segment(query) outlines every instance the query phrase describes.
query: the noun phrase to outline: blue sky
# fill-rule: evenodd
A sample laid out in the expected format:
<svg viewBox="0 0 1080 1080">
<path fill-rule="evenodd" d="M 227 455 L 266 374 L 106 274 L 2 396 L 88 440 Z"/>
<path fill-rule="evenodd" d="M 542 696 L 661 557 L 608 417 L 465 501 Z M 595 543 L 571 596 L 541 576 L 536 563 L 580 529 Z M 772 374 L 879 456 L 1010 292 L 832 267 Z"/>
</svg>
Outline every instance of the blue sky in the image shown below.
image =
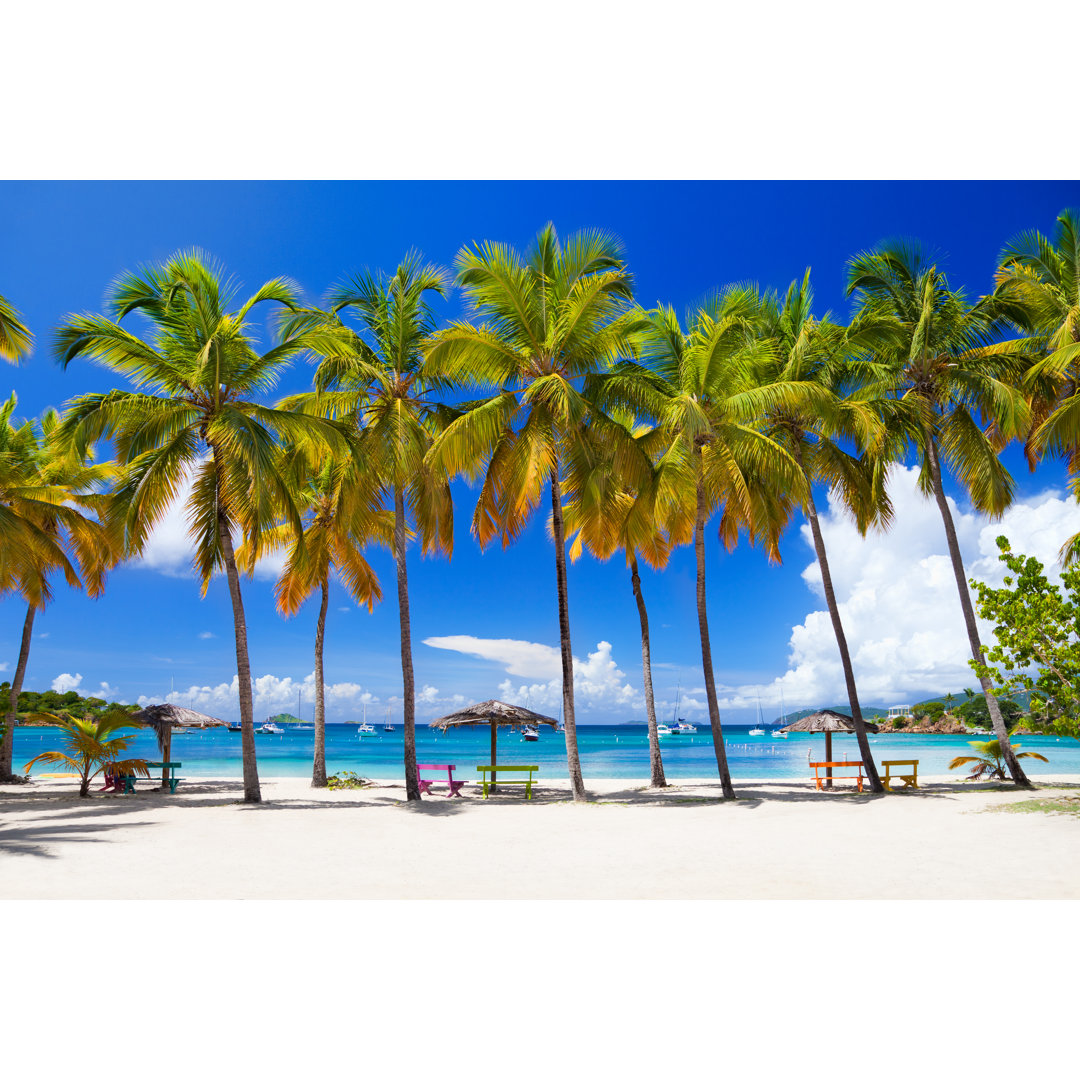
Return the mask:
<svg viewBox="0 0 1080 1080">
<path fill-rule="evenodd" d="M 24 417 L 88 391 L 121 384 L 101 369 L 77 360 L 64 372 L 50 359 L 48 336 L 67 311 L 99 311 L 107 284 L 122 270 L 197 245 L 214 254 L 250 290 L 272 276 L 289 275 L 315 300 L 339 277 L 363 266 L 392 269 L 410 246 L 448 266 L 462 243 L 490 239 L 525 245 L 548 219 L 564 234 L 584 226 L 604 227 L 623 239 L 641 303 L 669 302 L 681 309 L 722 283 L 751 279 L 780 289 L 811 265 L 819 312 L 848 313 L 841 286 L 846 258 L 888 236 L 911 235 L 941 252 L 952 280 L 976 295 L 989 289 L 996 254 L 1006 239 L 1024 227 L 1048 230 L 1061 207 L 1080 204 L 1080 185 L 1065 183 L 604 182 L 398 183 L 381 182 L 33 183 L 0 183 L 0 290 L 21 310 L 38 337 L 37 351 L 22 367 L 1 369 Z M 106 595 L 96 602 L 58 587 L 56 601 L 38 617 L 26 685 L 35 690 L 58 684 L 131 701 L 173 697 L 224 716 L 236 715 L 231 612 L 224 580 L 213 583 L 205 600 L 185 568 L 180 517 L 159 535 L 146 561 L 114 571 Z M 449 711 L 457 702 L 501 695 L 556 709 L 553 652 L 558 644 L 553 551 L 540 516 L 515 546 L 481 553 L 468 532 L 473 493 L 457 484 L 456 547 L 452 560 L 411 558 L 410 572 L 414 650 L 421 719 Z M 866 702 L 884 705 L 966 685 L 954 586 L 941 576 L 944 545 L 935 512 L 907 494 L 911 477 L 899 471 L 892 482 L 905 519 L 889 536 L 860 541 L 837 515 L 825 514 Z M 784 566 L 771 568 L 753 548 L 722 554 L 710 532 L 708 566 L 714 660 L 728 719 L 753 717 L 759 685 L 767 713 L 783 688 L 787 707 L 832 704 L 841 697 L 820 598 L 803 575 L 812 558 L 796 522 L 783 543 Z M 636 614 L 625 564 L 584 559 L 570 569 L 571 618 L 582 721 L 599 722 L 640 717 L 640 648 Z M 334 590 L 325 650 L 330 719 L 352 718 L 365 703 L 379 717 L 401 692 L 392 560 L 379 551 L 372 556 L 388 599 L 370 616 Z M 703 715 L 691 549 L 683 549 L 663 575 L 642 574 L 652 625 L 657 697 L 669 712 L 679 685 L 689 717 Z M 261 714 L 295 705 L 298 685 L 309 716 L 314 607 L 284 621 L 274 611 L 268 576 L 245 585 L 253 673 L 261 679 Z M 1014 449 L 1007 452 L 1021 495 L 1004 526 L 1031 551 L 1054 552 L 1066 533 L 1080 528 L 1059 467 L 1048 463 L 1031 477 Z M 959 499 L 960 532 L 976 571 L 993 576 L 992 533 Z M 16 598 L 0 602 L 0 659 L 13 669 L 24 610 Z M 281 393 L 305 388 L 311 369 L 300 364 L 281 382 Z M 448 318 L 458 311 L 453 296 L 441 309 Z"/>
</svg>

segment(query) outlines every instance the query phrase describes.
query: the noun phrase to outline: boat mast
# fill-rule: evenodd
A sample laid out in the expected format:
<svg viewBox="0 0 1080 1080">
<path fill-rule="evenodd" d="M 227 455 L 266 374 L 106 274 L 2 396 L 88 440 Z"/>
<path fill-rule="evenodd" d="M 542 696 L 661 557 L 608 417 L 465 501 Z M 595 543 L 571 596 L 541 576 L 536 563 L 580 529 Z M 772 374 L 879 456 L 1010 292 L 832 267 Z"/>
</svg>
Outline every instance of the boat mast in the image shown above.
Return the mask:
<svg viewBox="0 0 1080 1080">
<path fill-rule="evenodd" d="M 677 693 L 675 706 L 673 714 L 673 723 L 677 725 L 677 714 L 681 693 L 681 682 L 677 682 Z"/>
</svg>

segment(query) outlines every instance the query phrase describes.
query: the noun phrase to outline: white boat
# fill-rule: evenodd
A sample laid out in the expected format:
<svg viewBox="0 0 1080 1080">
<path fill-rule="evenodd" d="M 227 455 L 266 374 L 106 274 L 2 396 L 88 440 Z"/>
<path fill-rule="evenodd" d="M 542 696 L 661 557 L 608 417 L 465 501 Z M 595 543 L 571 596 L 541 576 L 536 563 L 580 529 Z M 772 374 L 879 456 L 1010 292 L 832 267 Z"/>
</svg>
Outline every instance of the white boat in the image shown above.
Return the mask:
<svg viewBox="0 0 1080 1080">
<path fill-rule="evenodd" d="M 386 713 L 386 718 L 382 730 L 386 732 L 390 733 L 395 731 L 395 727 L 391 720 L 391 711 L 388 706 Z"/>
<path fill-rule="evenodd" d="M 674 732 L 672 728 L 665 724 L 662 723 L 657 725 L 657 732 L 658 736 L 672 735 Z"/>
<path fill-rule="evenodd" d="M 749 730 L 749 736 L 762 737 L 768 734 L 763 726 L 762 713 L 759 693 L 757 698 L 758 720 L 758 726 Z"/>
<path fill-rule="evenodd" d="M 277 735 L 284 734 L 284 729 L 271 722 L 268 722 L 255 730 L 255 734 L 273 734 Z"/>
<path fill-rule="evenodd" d="M 539 741 L 539 734 L 537 728 L 526 724 L 522 726 L 521 732 L 522 736 L 525 741 Z"/>
<path fill-rule="evenodd" d="M 777 729 L 772 731 L 771 734 L 773 738 L 784 739 L 788 739 L 788 732 Z"/>
<path fill-rule="evenodd" d="M 680 717 L 678 723 L 673 732 L 676 734 L 685 734 L 692 735 L 697 733 L 697 729 L 695 725 L 689 723 Z"/>
<path fill-rule="evenodd" d="M 357 733 L 359 737 L 376 734 L 376 730 L 374 726 L 366 722 L 360 724 L 357 728 Z"/>
</svg>

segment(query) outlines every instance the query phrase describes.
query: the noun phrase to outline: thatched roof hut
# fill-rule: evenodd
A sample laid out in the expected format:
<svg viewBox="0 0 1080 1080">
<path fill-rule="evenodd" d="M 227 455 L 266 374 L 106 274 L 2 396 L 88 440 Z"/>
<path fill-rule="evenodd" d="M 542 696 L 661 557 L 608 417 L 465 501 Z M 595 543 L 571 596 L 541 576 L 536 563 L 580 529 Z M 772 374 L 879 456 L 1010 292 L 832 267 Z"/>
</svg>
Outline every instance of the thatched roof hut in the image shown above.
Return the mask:
<svg viewBox="0 0 1080 1080">
<path fill-rule="evenodd" d="M 556 728 L 559 722 L 554 718 L 537 713 L 519 706 L 492 699 L 471 705 L 431 722 L 430 727 L 444 732 L 453 727 L 489 724 L 491 729 L 490 746 L 490 763 L 493 768 L 497 759 L 496 738 L 498 726 L 536 725 L 545 724 Z M 497 775 L 492 772 L 492 791 L 496 790 L 494 784 Z"/>
<path fill-rule="evenodd" d="M 783 732 L 827 732 L 854 733 L 855 729 L 853 717 L 827 709 L 812 713 L 781 728 Z M 880 730 L 877 725 L 864 721 L 864 726 L 868 732 L 876 733 Z"/>
<path fill-rule="evenodd" d="M 163 763 L 169 762 L 171 751 L 171 735 L 174 727 L 190 727 L 199 728 L 228 726 L 226 722 L 190 709 L 168 703 L 148 706 L 131 715 L 131 719 L 153 728 L 155 732 Z M 162 785 L 163 791 L 168 783 L 168 768 L 162 767 Z"/>
</svg>

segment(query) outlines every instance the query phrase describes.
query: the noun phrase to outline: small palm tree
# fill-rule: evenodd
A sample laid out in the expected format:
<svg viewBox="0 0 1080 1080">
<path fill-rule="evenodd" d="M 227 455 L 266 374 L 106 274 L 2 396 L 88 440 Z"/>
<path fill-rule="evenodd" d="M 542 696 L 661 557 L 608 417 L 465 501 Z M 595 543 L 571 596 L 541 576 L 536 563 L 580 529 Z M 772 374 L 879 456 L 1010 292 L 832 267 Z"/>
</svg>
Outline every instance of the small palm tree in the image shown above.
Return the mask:
<svg viewBox="0 0 1080 1080">
<path fill-rule="evenodd" d="M 102 595 L 106 572 L 121 556 L 117 534 L 102 521 L 108 498 L 100 490 L 116 475 L 113 465 L 93 462 L 91 455 L 70 449 L 59 436 L 60 422 L 55 410 L 48 410 L 38 422 L 12 426 L 11 418 L 17 402 L 14 394 L 0 409 L 0 592 L 16 593 L 26 602 L 27 610 L 0 743 L 0 783 L 22 780 L 13 773 L 13 728 L 29 654 L 36 615 L 52 598 L 51 575 L 59 570 L 72 588 L 84 588 L 91 597 Z"/>
<path fill-rule="evenodd" d="M 434 445 L 429 460 L 451 473 L 483 478 L 471 528 L 483 548 L 497 536 L 506 547 L 520 534 L 548 491 L 550 497 L 555 555 L 566 751 L 573 800 L 587 800 L 578 753 L 562 495 L 563 472 L 572 444 L 586 420 L 603 423 L 580 388 L 583 378 L 604 369 L 630 350 L 632 280 L 616 238 L 598 231 L 583 231 L 562 242 L 550 222 L 524 255 L 505 244 L 487 243 L 461 249 L 456 259 L 457 281 L 475 307 L 478 323 L 457 322 L 435 334 L 426 349 L 426 371 L 433 376 L 496 391 L 447 426 Z"/>
<path fill-rule="evenodd" d="M 283 469 L 293 487 L 293 498 L 303 523 L 303 532 L 296 533 L 291 523 L 278 524 L 257 538 L 256 546 L 242 548 L 237 554 L 238 564 L 252 570 L 260 555 L 279 550 L 288 551 L 287 562 L 275 588 L 278 610 L 288 617 L 294 615 L 315 591 L 321 595 L 315 638 L 315 725 L 312 787 L 326 787 L 325 726 L 324 639 L 330 580 L 334 572 L 357 602 L 371 609 L 383 596 L 377 575 L 362 554 L 365 545 L 375 541 L 390 547 L 393 536 L 393 514 L 383 510 L 362 463 L 351 455 L 335 458 L 293 446 L 283 451 Z"/>
<path fill-rule="evenodd" d="M 951 468 L 977 510 L 998 518 L 1012 501 L 1014 481 L 998 455 L 1009 440 L 1024 435 L 1031 414 L 1018 388 L 1028 362 L 1026 354 L 1013 343 L 994 340 L 1003 324 L 999 304 L 985 299 L 971 305 L 961 291 L 951 289 L 945 275 L 914 242 L 892 241 L 849 260 L 847 291 L 859 299 L 858 316 L 870 345 L 866 368 L 872 392 L 888 428 L 895 458 L 914 450 L 920 460 L 920 490 L 935 499 L 942 518 L 973 661 L 985 664 L 955 527 L 943 485 L 943 465 Z M 1019 786 L 1031 786 L 1009 746 L 1004 720 L 989 678 L 980 678 L 990 716 L 1012 778 Z"/>
<path fill-rule="evenodd" d="M 80 778 L 79 797 L 88 797 L 91 780 L 106 768 L 118 775 L 149 776 L 146 760 L 139 758 L 121 758 L 135 738 L 135 734 L 123 735 L 122 731 L 146 726 L 131 719 L 130 714 L 121 708 L 110 708 L 98 717 L 79 718 L 48 713 L 35 714 L 35 720 L 61 729 L 67 751 L 49 750 L 38 754 L 25 765 L 27 774 L 37 762 L 68 767 L 77 772 Z"/>
<path fill-rule="evenodd" d="M 968 744 L 979 752 L 976 756 L 967 755 L 954 758 L 949 765 L 950 770 L 969 764 L 974 764 L 967 779 L 974 780 L 986 779 L 1003 781 L 1007 780 L 1005 755 L 999 742 L 995 739 L 986 741 L 972 741 Z M 1030 758 L 1044 762 L 1049 761 L 1046 757 L 1036 752 L 1029 751 L 1020 753 L 1014 753 L 1020 748 L 1020 744 L 1010 744 L 1010 750 L 1018 758 Z"/>
<path fill-rule="evenodd" d="M 449 481 L 443 469 L 431 466 L 426 457 L 435 437 L 456 412 L 439 401 L 436 393 L 451 384 L 422 372 L 421 345 L 435 329 L 435 315 L 428 302 L 429 294 L 444 295 L 447 286 L 446 273 L 437 266 L 422 264 L 420 254 L 411 251 L 392 275 L 363 271 L 334 289 L 329 296 L 329 311 L 307 310 L 286 319 L 285 334 L 305 333 L 312 352 L 321 358 L 315 379 L 316 392 L 292 397 L 285 404 L 313 415 L 326 415 L 347 422 L 352 433 L 354 467 L 362 470 L 366 487 L 386 493 L 393 506 L 393 548 L 396 567 L 403 691 L 403 753 L 407 801 L 419 801 L 415 740 L 415 691 L 407 569 L 407 541 L 414 531 L 420 537 L 423 553 L 437 551 L 450 555 L 453 547 L 453 507 Z M 360 328 L 355 331 L 341 320 L 348 313 L 358 317 Z"/>
<path fill-rule="evenodd" d="M 6 298 L 0 295 L 0 357 L 15 364 L 30 353 L 34 336 L 21 320 L 21 315 Z"/>
<path fill-rule="evenodd" d="M 110 315 L 70 315 L 56 335 L 56 353 L 63 366 L 83 355 L 132 380 L 138 390 L 86 394 L 69 403 L 63 433 L 77 449 L 112 437 L 124 475 L 112 492 L 110 515 L 123 531 L 125 551 L 138 554 L 154 526 L 178 496 L 186 479 L 193 480 L 187 506 L 196 567 L 204 595 L 215 572 L 225 570 L 232 602 L 239 691 L 245 802 L 261 802 L 254 738 L 251 666 L 233 535 L 239 529 L 250 541 L 270 523 L 285 517 L 299 525 L 290 490 L 280 471 L 277 450 L 279 439 L 320 439 L 337 449 L 346 445 L 341 431 L 331 423 L 252 400 L 274 386 L 284 366 L 307 346 L 303 340 L 292 338 L 262 353 L 256 349 L 247 320 L 254 307 L 265 301 L 296 308 L 297 286 L 282 278 L 265 283 L 235 311 L 228 310 L 239 288 L 212 259 L 198 251 L 178 253 L 162 264 L 123 274 L 110 289 Z M 149 332 L 143 339 L 120 324 L 133 313 L 146 318 Z"/>
</svg>

